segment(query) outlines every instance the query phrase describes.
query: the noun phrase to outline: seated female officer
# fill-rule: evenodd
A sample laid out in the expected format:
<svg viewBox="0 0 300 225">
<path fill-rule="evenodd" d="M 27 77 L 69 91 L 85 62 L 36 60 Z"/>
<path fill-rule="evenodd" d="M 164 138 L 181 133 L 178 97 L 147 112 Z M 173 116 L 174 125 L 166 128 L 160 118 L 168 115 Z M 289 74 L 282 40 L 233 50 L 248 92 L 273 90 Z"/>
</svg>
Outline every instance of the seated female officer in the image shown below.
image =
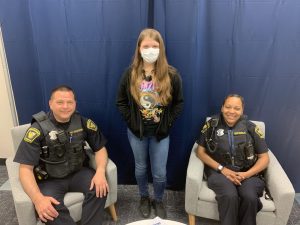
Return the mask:
<svg viewBox="0 0 300 225">
<path fill-rule="evenodd" d="M 243 115 L 244 105 L 244 100 L 242 96 L 235 94 L 231 94 L 226 97 L 221 108 L 221 114 L 212 117 L 204 126 L 197 141 L 199 145 L 197 151 L 197 155 L 205 164 L 205 170 L 208 181 L 208 187 L 216 193 L 216 200 L 218 203 L 219 216 L 222 225 L 256 225 L 256 213 L 263 207 L 259 199 L 263 194 L 265 184 L 262 178 L 262 173 L 269 163 L 268 150 L 263 134 L 256 125 L 251 122 Z"/>
</svg>

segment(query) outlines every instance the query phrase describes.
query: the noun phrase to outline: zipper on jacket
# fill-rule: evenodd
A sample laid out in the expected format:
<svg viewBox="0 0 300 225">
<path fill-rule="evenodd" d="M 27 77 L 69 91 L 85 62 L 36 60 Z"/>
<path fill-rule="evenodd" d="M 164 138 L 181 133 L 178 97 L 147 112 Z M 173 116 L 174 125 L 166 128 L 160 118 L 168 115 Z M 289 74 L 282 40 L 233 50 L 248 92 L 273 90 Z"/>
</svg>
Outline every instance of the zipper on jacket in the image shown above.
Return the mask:
<svg viewBox="0 0 300 225">
<path fill-rule="evenodd" d="M 164 109 L 165 110 L 163 110 L 160 118 L 161 118 L 158 126 L 155 133 L 156 137 L 156 139 L 160 141 L 161 140 L 159 136 L 158 138 L 158 132 L 161 126 L 162 126 L 162 122 L 164 118 L 165 120 L 164 115 L 166 110 L 166 106 Z M 166 125 L 169 126 L 169 124 Z"/>
<path fill-rule="evenodd" d="M 161 126 L 163 118 L 165 112 L 165 108 L 162 112 L 162 113 L 160 117 L 160 121 L 158 126 L 155 132 L 155 133 L 157 137 L 157 134 Z"/>
<path fill-rule="evenodd" d="M 143 123 L 140 112 L 137 114 L 139 114 L 139 118 L 140 130 L 140 140 L 144 139 L 143 138 Z"/>
</svg>

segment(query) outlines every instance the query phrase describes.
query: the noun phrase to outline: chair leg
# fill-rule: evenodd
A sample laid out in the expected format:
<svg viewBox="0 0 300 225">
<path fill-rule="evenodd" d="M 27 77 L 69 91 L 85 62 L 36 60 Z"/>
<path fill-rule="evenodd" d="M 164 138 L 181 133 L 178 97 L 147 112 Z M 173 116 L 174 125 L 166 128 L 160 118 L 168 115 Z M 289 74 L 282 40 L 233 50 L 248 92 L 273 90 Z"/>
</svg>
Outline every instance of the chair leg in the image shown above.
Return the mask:
<svg viewBox="0 0 300 225">
<path fill-rule="evenodd" d="M 115 221 L 116 222 L 118 220 L 115 208 L 115 205 L 113 204 L 109 206 L 108 206 L 110 214 L 114 222 Z"/>
<path fill-rule="evenodd" d="M 189 225 L 195 225 L 195 216 L 191 214 L 188 214 L 189 220 Z"/>
</svg>

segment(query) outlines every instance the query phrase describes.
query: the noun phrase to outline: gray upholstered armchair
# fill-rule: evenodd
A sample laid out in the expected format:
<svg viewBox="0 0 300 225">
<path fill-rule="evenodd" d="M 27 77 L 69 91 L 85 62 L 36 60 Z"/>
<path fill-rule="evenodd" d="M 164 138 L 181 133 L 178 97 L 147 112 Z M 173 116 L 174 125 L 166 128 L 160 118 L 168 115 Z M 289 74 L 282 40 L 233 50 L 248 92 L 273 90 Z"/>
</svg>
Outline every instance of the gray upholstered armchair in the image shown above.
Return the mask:
<svg viewBox="0 0 300 225">
<path fill-rule="evenodd" d="M 295 193 L 294 189 L 289 179 L 273 153 L 269 151 L 270 162 L 265 175 L 267 185 L 274 200 L 266 200 L 264 196 L 261 199 L 263 206 L 262 210 L 257 215 L 257 225 L 285 225 L 287 222 L 293 205 Z M 207 185 L 207 181 L 203 177 L 204 163 L 196 156 L 196 152 L 198 145 L 195 143 L 192 150 L 189 161 L 186 180 L 185 201 L 185 209 L 189 217 L 189 225 L 195 225 L 195 216 L 219 220 L 219 216 L 218 212 L 217 203 L 215 199 L 215 194 Z M 258 125 L 264 133 L 265 131 L 265 126 L 263 122 L 251 121 Z"/>
<path fill-rule="evenodd" d="M 19 164 L 14 162 L 13 161 L 13 157 L 11 157 L 6 160 L 6 165 L 8 173 L 9 181 L 11 186 L 13 198 L 14 202 L 19 225 L 32 225 L 43 224 L 37 219 L 34 206 L 30 199 L 24 191 L 19 180 Z M 114 205 L 117 200 L 117 169 L 115 164 L 109 159 L 106 170 L 106 175 L 110 190 L 108 194 L 106 202 L 105 207 L 108 208 L 113 220 L 117 222 L 117 217 Z M 82 193 L 77 193 L 73 192 L 65 194 L 64 203 L 68 207 L 71 216 L 76 222 L 80 220 L 82 211 L 82 203 L 84 198 Z M 30 124 L 23 125 L 12 128 L 11 132 L 15 151 L 16 151 Z M 88 155 L 91 158 L 90 163 L 91 167 L 95 166 L 94 156 L 91 151 Z"/>
</svg>

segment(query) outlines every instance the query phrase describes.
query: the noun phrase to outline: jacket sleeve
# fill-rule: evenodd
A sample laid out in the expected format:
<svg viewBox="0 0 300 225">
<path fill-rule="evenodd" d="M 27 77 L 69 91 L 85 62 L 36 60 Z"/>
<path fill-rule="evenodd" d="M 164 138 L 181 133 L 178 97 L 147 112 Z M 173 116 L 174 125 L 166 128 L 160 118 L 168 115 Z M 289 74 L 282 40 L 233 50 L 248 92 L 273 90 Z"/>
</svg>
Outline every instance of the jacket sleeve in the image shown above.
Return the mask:
<svg viewBox="0 0 300 225">
<path fill-rule="evenodd" d="M 264 135 L 257 125 L 256 125 L 250 121 L 247 121 L 247 127 L 248 131 L 253 139 L 254 143 L 254 147 L 255 151 L 257 154 L 261 154 L 266 152 L 268 151 L 268 147 L 265 140 Z"/>
<path fill-rule="evenodd" d="M 172 82 L 173 94 L 172 99 L 172 103 L 170 111 L 170 123 L 172 124 L 177 117 L 178 117 L 181 112 L 183 108 L 183 104 L 184 100 L 183 98 L 182 81 L 180 75 L 177 73 L 173 75 Z"/>
<path fill-rule="evenodd" d="M 14 162 L 17 162 L 21 164 L 32 165 L 34 166 L 39 164 L 40 156 L 40 151 L 42 147 L 42 140 L 44 137 L 41 127 L 39 126 L 37 122 L 34 122 L 31 126 L 26 132 L 25 135 L 19 145 L 18 149 L 14 158 Z"/>
<path fill-rule="evenodd" d="M 121 78 L 117 95 L 116 104 L 124 120 L 127 122 L 130 120 L 130 116 L 129 99 L 129 79 L 130 71 L 128 68 L 123 74 Z"/>
</svg>

